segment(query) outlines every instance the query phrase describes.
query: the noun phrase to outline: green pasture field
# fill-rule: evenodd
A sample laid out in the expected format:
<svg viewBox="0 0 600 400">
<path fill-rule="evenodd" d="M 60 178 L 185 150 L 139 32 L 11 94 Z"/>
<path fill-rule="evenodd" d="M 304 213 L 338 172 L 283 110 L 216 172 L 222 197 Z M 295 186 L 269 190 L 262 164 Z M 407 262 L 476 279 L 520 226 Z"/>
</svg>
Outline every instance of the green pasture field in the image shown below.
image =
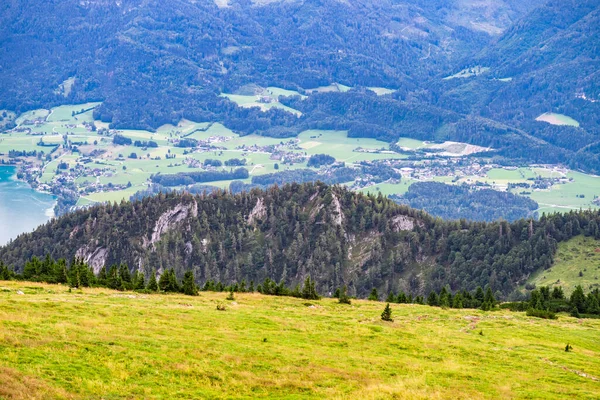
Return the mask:
<svg viewBox="0 0 600 400">
<path fill-rule="evenodd" d="M 225 300 L 226 293 L 202 292 L 198 297 L 120 292 L 103 289 L 68 290 L 66 286 L 19 282 L 0 282 L 0 398 L 122 399 L 257 398 L 284 399 L 457 399 L 532 399 L 597 398 L 600 372 L 600 320 L 580 320 L 562 315 L 556 320 L 544 320 L 506 311 L 455 310 L 416 305 L 392 305 L 393 323 L 379 319 L 385 303 L 353 299 L 351 306 L 327 298 L 316 301 L 251 294 L 236 294 L 234 302 Z M 574 348 L 570 353 L 563 350 L 568 342 Z M 225 304 L 226 311 L 217 311 L 216 305 Z"/>
<path fill-rule="evenodd" d="M 276 97 L 283 96 L 289 97 L 290 96 L 299 96 L 304 99 L 308 96 L 302 95 L 298 92 L 293 90 L 289 90 L 281 88 L 275 87 L 267 87 L 266 91 L 271 94 L 271 95 Z"/>
<path fill-rule="evenodd" d="M 412 149 L 418 149 L 426 146 L 425 142 L 419 140 L 408 138 L 400 138 L 397 143 L 398 146 L 404 147 Z"/>
<path fill-rule="evenodd" d="M 552 113 L 545 113 L 536 118 L 537 121 L 543 121 L 555 125 L 565 125 L 570 126 L 579 127 L 579 122 L 568 116 L 562 114 Z"/>
<path fill-rule="evenodd" d="M 395 92 L 397 90 L 381 87 L 369 87 L 366 89 L 368 89 L 374 92 L 378 95 L 380 96 L 390 94 Z"/>
<path fill-rule="evenodd" d="M 316 92 L 320 93 L 331 92 L 346 92 L 353 88 L 348 86 L 347 86 L 337 83 L 332 83 L 331 85 L 318 87 L 316 88 L 306 89 L 306 92 L 312 93 Z"/>
<path fill-rule="evenodd" d="M 528 283 L 534 284 L 538 287 L 543 286 L 561 286 L 567 294 L 571 293 L 577 285 L 581 285 L 586 292 L 596 288 L 600 287 L 600 241 L 581 235 L 559 244 L 554 263 L 551 268 L 537 272 L 529 278 Z M 582 276 L 579 275 L 581 271 Z"/>
<path fill-rule="evenodd" d="M 279 108 L 286 111 L 301 117 L 302 113 L 299 111 L 291 108 L 282 104 L 277 101 L 274 101 L 270 103 L 263 103 L 259 102 L 259 96 L 251 95 L 246 95 L 228 94 L 224 93 L 220 96 L 226 97 L 230 100 L 238 105 L 237 106 L 250 108 L 251 107 L 258 107 L 263 111 L 267 111 L 272 108 Z"/>
<path fill-rule="evenodd" d="M 23 134 L 7 133 L 5 134 L 0 134 L 0 153 L 8 154 L 10 150 L 21 151 L 43 151 L 47 153 L 50 149 L 49 147 L 42 147 L 37 145 L 40 137 L 21 135 Z"/>
<path fill-rule="evenodd" d="M 361 189 L 361 192 L 375 194 L 380 193 L 387 196 L 394 194 L 400 195 L 406 193 L 408 189 L 415 181 L 411 180 L 412 179 L 402 177 L 401 182 L 397 184 L 383 183 L 378 184 Z"/>
<path fill-rule="evenodd" d="M 48 115 L 50 111 L 46 109 L 37 109 L 35 110 L 31 110 L 26 112 L 22 114 L 18 117 L 15 120 L 16 125 L 20 125 L 26 120 L 45 120 Z"/>
<path fill-rule="evenodd" d="M 138 191 L 146 189 L 146 185 L 142 186 L 133 186 L 129 188 L 121 190 L 115 191 L 99 192 L 90 194 L 80 197 L 77 206 L 90 204 L 94 203 L 111 202 L 119 202 L 123 200 L 129 200 L 130 197 Z"/>
<path fill-rule="evenodd" d="M 47 122 L 66 121 L 92 122 L 93 120 L 92 112 L 90 111 L 78 115 L 72 116 L 73 112 L 77 113 L 82 110 L 86 110 L 97 106 L 102 103 L 96 102 L 91 103 L 87 103 L 74 105 L 66 105 L 60 106 L 53 108 L 51 113 L 47 116 Z"/>
<path fill-rule="evenodd" d="M 388 150 L 389 146 L 388 143 L 369 138 L 348 138 L 346 131 L 307 130 L 299 134 L 300 145 L 308 155 L 321 154 L 329 154 L 339 161 L 352 162 L 356 162 L 365 160 L 396 159 L 406 158 L 406 156 L 398 153 L 383 154 L 360 152 L 353 151 L 358 147 L 375 150 L 379 149 Z"/>
<path fill-rule="evenodd" d="M 480 75 L 489 71 L 491 69 L 488 67 L 476 66 L 471 68 L 467 68 L 453 75 L 444 78 L 442 79 L 447 80 L 459 78 L 467 78 Z"/>
<path fill-rule="evenodd" d="M 552 190 L 544 191 L 533 191 L 530 197 L 540 204 L 539 212 L 563 212 L 580 209 L 597 208 L 597 206 L 593 204 L 594 196 L 600 196 L 600 177 L 593 176 L 574 171 L 570 171 L 566 174 L 568 178 L 574 178 L 573 182 L 553 186 Z M 576 196 L 583 195 L 583 198 Z"/>
</svg>

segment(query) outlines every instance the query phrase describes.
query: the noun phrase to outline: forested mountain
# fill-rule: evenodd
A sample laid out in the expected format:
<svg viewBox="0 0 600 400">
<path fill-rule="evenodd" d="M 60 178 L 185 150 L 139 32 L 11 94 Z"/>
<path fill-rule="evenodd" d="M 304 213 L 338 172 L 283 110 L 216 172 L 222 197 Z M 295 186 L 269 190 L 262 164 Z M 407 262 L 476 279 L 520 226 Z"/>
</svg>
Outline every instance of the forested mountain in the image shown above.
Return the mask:
<svg viewBox="0 0 600 400">
<path fill-rule="evenodd" d="M 585 131 L 592 117 L 585 119 L 586 127 L 575 131 L 576 141 L 565 144 L 546 129 L 535 138 L 526 135 L 529 126 L 515 126 L 513 115 L 521 111 L 502 102 L 526 98 L 504 93 L 507 84 L 482 77 L 444 81 L 441 77 L 477 62 L 517 58 L 494 49 L 512 48 L 510 37 L 518 34 L 518 27 L 533 24 L 539 30 L 554 31 L 559 21 L 541 18 L 541 27 L 535 25 L 537 9 L 532 14 L 532 23 L 525 15 L 544 1 L 517 2 L 427 1 L 370 1 L 303 0 L 260 3 L 240 0 L 225 2 L 176 0 L 166 3 L 159 1 L 62 1 L 16 0 L 4 4 L 0 21 L 0 107 L 20 112 L 28 109 L 95 100 L 103 102 L 94 115 L 115 127 L 153 129 L 165 123 L 176 123 L 182 117 L 198 121 L 219 121 L 238 132 L 290 137 L 310 127 L 334 127 L 351 130 L 351 135 L 395 140 L 399 135 L 427 139 L 452 139 L 498 147 L 503 155 L 515 155 L 527 160 L 540 161 L 542 153 L 548 162 L 567 162 L 571 154 L 596 140 L 596 132 Z M 280 110 L 241 109 L 217 94 L 235 91 L 248 84 L 271 85 L 302 91 L 337 81 L 352 87 L 381 86 L 399 90 L 390 98 L 365 97 L 363 90 L 311 96 L 306 103 L 293 103 L 306 114 L 301 119 Z M 561 7 L 565 20 L 576 20 L 593 6 Z M 595 35 L 580 36 L 592 60 L 597 41 Z M 581 156 L 577 166 L 592 170 L 596 168 L 593 148 L 591 157 Z M 549 35 L 532 35 L 525 48 L 534 48 Z M 595 116 L 597 103 L 587 102 L 588 115 Z M 493 66 L 493 77 L 510 68 Z M 332 101 L 346 107 L 341 111 L 329 108 Z M 506 34 L 490 47 L 485 47 L 506 29 Z M 593 13 L 586 19 L 588 28 L 593 27 Z M 543 100 L 548 94 L 539 89 L 536 96 Z M 537 106 L 541 113 L 549 107 Z M 487 49 L 473 59 L 482 47 Z"/>
<path fill-rule="evenodd" d="M 81 257 L 93 267 L 96 273 L 104 266 L 126 262 L 132 271 L 139 271 L 149 277 L 155 269 L 159 274 L 172 267 L 180 280 L 185 271 L 192 270 L 199 284 L 209 280 L 228 283 L 246 281 L 262 282 L 267 277 L 292 287 L 311 275 L 320 293 L 326 294 L 345 284 L 353 295 L 366 296 L 374 286 L 383 292 L 396 291 L 422 295 L 449 285 L 454 290 L 490 286 L 500 298 L 508 296 L 536 270 L 551 267 L 558 242 L 583 233 L 600 239 L 600 212 L 585 211 L 518 221 L 511 223 L 504 221 L 491 223 L 459 221 L 447 222 L 433 218 L 423 212 L 399 205 L 384 197 L 353 193 L 342 187 L 308 183 L 273 187 L 265 191 L 255 189 L 235 195 L 225 192 L 197 195 L 173 193 L 144 198 L 140 201 L 99 205 L 54 219 L 32 233 L 22 235 L 0 250 L 0 260 L 21 270 L 25 262 L 33 256 L 44 257 L 47 253 L 55 259 Z"/>
<path fill-rule="evenodd" d="M 497 149 L 500 156 L 519 162 L 559 163 L 592 172 L 600 172 L 599 45 L 600 6 L 596 0 L 475 1 L 467 0 L 372 1 L 304 0 L 285 1 L 209 0 L 140 1 L 15 0 L 3 3 L 0 18 L 0 108 L 18 111 L 93 100 L 103 102 L 94 115 L 116 128 L 154 128 L 166 123 L 176 123 L 181 119 L 221 122 L 238 133 L 290 137 L 307 128 L 348 129 L 352 137 L 376 137 L 390 142 L 401 136 L 430 140 L 463 141 Z M 276 86 L 311 95 L 306 100 L 291 98 L 281 101 L 303 112 L 301 119 L 280 109 L 262 110 L 241 108 L 218 94 L 238 92 L 248 85 Z M 551 125 L 534 119 L 545 112 L 564 113 L 581 123 L 579 127 Z M 311 89 L 336 82 L 355 88 L 346 93 L 311 94 Z M 391 96 L 377 96 L 364 87 L 385 87 L 396 90 Z M 481 71 L 452 79 L 444 79 L 464 69 Z"/>
<path fill-rule="evenodd" d="M 517 145 L 510 146 L 512 155 L 526 160 L 535 159 L 535 153 L 542 152 L 549 162 L 560 160 L 571 167 L 598 172 L 600 164 L 596 143 L 600 140 L 600 73 L 600 3 L 595 0 L 552 0 L 535 9 L 478 53 L 458 64 L 453 72 L 466 67 L 480 66 L 489 68 L 488 73 L 468 79 L 443 80 L 430 87 L 435 104 L 439 107 L 451 109 L 457 112 L 487 118 L 528 133 L 534 148 Z M 579 122 L 580 127 L 556 126 L 534 120 L 546 111 L 568 115 Z"/>
</svg>

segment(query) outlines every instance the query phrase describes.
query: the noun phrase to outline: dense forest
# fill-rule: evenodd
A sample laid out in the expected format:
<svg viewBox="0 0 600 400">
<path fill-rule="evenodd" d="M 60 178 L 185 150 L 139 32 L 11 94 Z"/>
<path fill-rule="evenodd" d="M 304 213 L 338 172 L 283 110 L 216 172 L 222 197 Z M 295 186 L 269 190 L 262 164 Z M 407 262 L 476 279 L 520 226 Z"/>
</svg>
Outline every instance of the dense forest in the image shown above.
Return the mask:
<svg viewBox="0 0 600 400">
<path fill-rule="evenodd" d="M 276 1 L 258 5 L 251 1 L 233 0 L 229 7 L 220 8 L 212 1 L 145 1 L 43 2 L 39 0 L 19 0 L 8 3 L 0 17 L 0 61 L 4 68 L 0 84 L 0 109 L 19 111 L 87 101 L 102 101 L 94 116 L 116 128 L 154 129 L 165 123 L 176 123 L 181 119 L 220 122 L 237 133 L 289 137 L 309 128 L 348 130 L 350 137 L 375 137 L 393 143 L 400 135 L 419 139 L 463 141 L 496 149 L 499 155 L 517 162 L 562 163 L 576 169 L 600 173 L 600 143 L 598 55 L 600 6 L 595 0 L 539 1 L 522 2 L 509 0 L 495 2 L 493 13 L 483 13 L 476 3 L 445 0 L 339 2 L 335 0 Z M 281 101 L 303 112 L 301 118 L 280 109 L 241 108 L 219 94 L 235 93 L 250 85 L 285 87 L 310 96 L 306 99 L 290 98 Z M 567 114 L 581 123 L 579 127 L 557 126 L 535 121 L 536 116 L 548 111 Z M 312 93 L 311 89 L 336 82 L 355 88 L 345 93 Z M 469 78 L 442 79 L 453 74 L 477 66 L 490 69 Z M 378 96 L 366 87 L 385 87 L 396 90 L 392 95 Z M 63 82 L 72 77 L 71 85 L 67 91 Z"/>
<path fill-rule="evenodd" d="M 446 286 L 453 290 L 474 290 L 479 286 L 492 289 L 495 298 L 510 298 L 534 271 L 551 266 L 559 242 L 581 234 L 600 238 L 600 211 L 573 212 L 562 215 L 541 216 L 540 220 L 522 219 L 511 223 L 503 221 L 493 223 L 460 221 L 447 222 L 383 197 L 353 193 L 342 187 L 315 183 L 271 187 L 265 191 L 255 189 L 235 195 L 221 191 L 193 195 L 186 193 L 161 194 L 138 201 L 100 205 L 71 213 L 47 223 L 32 233 L 24 234 L 0 249 L 0 259 L 20 272 L 31 257 L 82 258 L 97 274 L 103 266 L 123 263 L 148 278 L 154 269 L 159 275 L 171 267 L 179 280 L 188 271 L 192 271 L 199 285 L 209 280 L 229 285 L 235 282 L 262 282 L 267 278 L 294 287 L 309 275 L 314 279 L 318 293 L 327 294 L 346 284 L 349 295 L 364 296 L 374 287 L 382 292 L 401 291 L 421 296 Z"/>
<path fill-rule="evenodd" d="M 471 188 L 466 185 L 449 185 L 437 182 L 416 182 L 409 187 L 408 192 L 401 196 L 394 195 L 390 198 L 400 203 L 407 204 L 413 208 L 422 209 L 432 215 L 447 220 L 454 220 L 463 219 L 492 222 L 501 219 L 512 221 L 533 216 L 535 210 L 539 207 L 536 202 L 526 197 L 515 195 L 509 192 L 501 192 L 485 188 L 481 189 Z"/>
</svg>

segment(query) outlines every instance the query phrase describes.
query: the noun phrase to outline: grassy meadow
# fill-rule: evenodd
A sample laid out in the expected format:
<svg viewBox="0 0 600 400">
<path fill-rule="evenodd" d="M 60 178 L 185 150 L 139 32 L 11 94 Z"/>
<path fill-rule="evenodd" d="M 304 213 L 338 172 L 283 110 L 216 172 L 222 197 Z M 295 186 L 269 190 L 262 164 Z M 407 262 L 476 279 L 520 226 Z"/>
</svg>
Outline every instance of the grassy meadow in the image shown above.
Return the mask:
<svg viewBox="0 0 600 400">
<path fill-rule="evenodd" d="M 372 399 L 403 398 L 413 399 L 578 398 L 597 398 L 600 373 L 600 320 L 580 320 L 561 315 L 558 320 L 548 321 L 506 311 L 451 310 L 415 305 L 392 305 L 394 322 L 384 322 L 379 318 L 385 303 L 354 300 L 351 306 L 338 304 L 333 298 L 316 301 L 238 293 L 234 301 L 225 300 L 227 293 L 203 293 L 198 297 L 175 295 L 152 295 L 99 289 L 69 290 L 64 286 L 17 282 L 0 282 L 0 399 L 36 398 L 171 399 L 177 398 Z M 226 312 L 215 309 L 220 302 L 226 305 Z M 573 352 L 564 352 L 567 342 L 573 346 Z"/>
<path fill-rule="evenodd" d="M 577 285 L 581 285 L 586 293 L 589 291 L 600 286 L 600 241 L 582 235 L 559 244 L 558 251 L 555 257 L 555 261 L 551 268 L 541 271 L 536 272 L 527 282 L 539 286 L 555 285 L 562 286 L 566 293 L 570 294 Z"/>
<path fill-rule="evenodd" d="M 545 113 L 536 118 L 536 121 L 541 121 L 549 123 L 553 125 L 564 125 L 576 127 L 579 127 L 579 122 L 568 116 L 562 114 L 554 113 Z"/>
</svg>

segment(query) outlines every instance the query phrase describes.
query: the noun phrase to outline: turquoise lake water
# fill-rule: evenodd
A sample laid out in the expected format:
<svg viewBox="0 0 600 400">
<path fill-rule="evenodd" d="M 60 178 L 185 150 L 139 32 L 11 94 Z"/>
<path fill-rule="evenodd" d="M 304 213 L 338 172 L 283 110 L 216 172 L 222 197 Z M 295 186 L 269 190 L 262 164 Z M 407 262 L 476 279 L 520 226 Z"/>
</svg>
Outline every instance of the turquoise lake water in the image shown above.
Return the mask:
<svg viewBox="0 0 600 400">
<path fill-rule="evenodd" d="M 16 172 L 16 167 L 0 166 L 0 245 L 6 244 L 9 240 L 14 238 L 21 233 L 32 231 L 38 226 L 48 221 L 53 215 L 53 209 L 55 202 L 55 197 L 51 195 L 33 190 L 27 183 L 16 180 L 15 174 Z"/>
</svg>

